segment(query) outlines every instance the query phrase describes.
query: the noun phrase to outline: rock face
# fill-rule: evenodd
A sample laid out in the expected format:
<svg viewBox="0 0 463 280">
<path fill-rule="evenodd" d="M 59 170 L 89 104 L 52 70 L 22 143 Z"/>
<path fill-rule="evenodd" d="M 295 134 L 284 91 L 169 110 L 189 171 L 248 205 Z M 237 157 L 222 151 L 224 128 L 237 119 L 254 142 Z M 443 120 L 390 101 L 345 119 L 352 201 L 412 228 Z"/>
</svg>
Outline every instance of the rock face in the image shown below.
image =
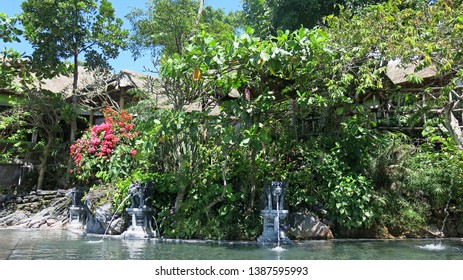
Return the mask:
<svg viewBox="0 0 463 280">
<path fill-rule="evenodd" d="M 117 234 L 121 234 L 126 228 L 124 220 L 118 214 L 114 215 L 114 210 L 110 201 L 107 200 L 107 193 L 103 191 L 90 191 L 84 198 L 84 205 L 87 210 L 87 218 L 85 222 L 86 233 L 101 234 L 108 234 L 112 235 Z"/>
<path fill-rule="evenodd" d="M 38 191 L 33 191 L 27 194 L 12 196 L 2 196 L 0 203 L 0 227 L 29 228 L 62 228 L 68 219 L 68 207 L 71 199 L 66 194 L 65 190 L 48 191 L 40 190 Z"/>
<path fill-rule="evenodd" d="M 86 227 L 86 232 L 89 233 L 100 234 L 104 234 L 108 223 L 110 222 L 111 216 L 111 204 L 107 202 L 107 203 L 98 206 L 90 205 L 88 200 L 85 200 L 85 204 L 87 209 L 91 209 L 95 208 L 94 214 L 90 213 L 87 214 Z"/>
<path fill-rule="evenodd" d="M 288 220 L 289 225 L 288 232 L 288 236 L 292 239 L 302 240 L 319 239 L 332 239 L 333 235 L 331 229 L 325 224 L 321 222 L 317 215 L 311 212 L 297 212 L 289 215 Z"/>
<path fill-rule="evenodd" d="M 20 195 L 4 195 L 0 196 L 0 228 L 63 228 L 68 225 L 69 219 L 69 208 L 72 203 L 72 197 L 69 190 L 57 190 L 53 191 L 43 190 Z M 107 229 L 107 234 L 121 234 L 126 228 L 125 220 L 118 215 L 114 215 L 110 201 L 102 202 L 107 197 L 107 193 L 103 191 L 97 192 L 90 191 L 85 198 L 83 206 L 86 212 L 85 219 L 83 225 L 86 233 L 104 234 Z M 111 220 L 111 226 L 107 226 Z"/>
</svg>

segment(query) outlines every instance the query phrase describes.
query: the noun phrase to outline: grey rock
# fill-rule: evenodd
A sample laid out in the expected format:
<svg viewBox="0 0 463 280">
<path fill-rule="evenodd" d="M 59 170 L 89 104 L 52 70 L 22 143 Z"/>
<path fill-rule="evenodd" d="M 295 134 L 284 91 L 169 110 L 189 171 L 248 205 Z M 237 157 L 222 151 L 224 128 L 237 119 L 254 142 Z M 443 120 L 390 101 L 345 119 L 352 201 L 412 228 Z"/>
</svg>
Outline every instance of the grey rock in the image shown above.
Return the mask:
<svg viewBox="0 0 463 280">
<path fill-rule="evenodd" d="M 331 229 L 325 224 L 321 222 L 318 216 L 311 212 L 297 212 L 289 214 L 288 221 L 289 225 L 288 234 L 291 238 L 296 239 L 302 240 L 315 239 L 332 239 L 333 235 Z"/>
<path fill-rule="evenodd" d="M 51 195 L 52 196 L 56 196 L 57 192 L 56 191 L 46 190 L 38 190 L 37 193 L 37 195 L 42 196 L 47 196 Z"/>
<path fill-rule="evenodd" d="M 24 220 L 29 219 L 29 217 L 24 212 L 20 211 L 16 212 L 14 212 L 7 215 L 1 218 L 0 219 L 0 226 L 5 227 L 10 226 L 14 226 L 19 224 Z"/>
<path fill-rule="evenodd" d="M 108 228 L 107 227 L 108 231 L 107 234 L 115 235 L 119 235 L 120 234 L 124 231 L 126 227 L 125 222 L 121 217 L 114 219 L 114 222 L 113 220 Z"/>
</svg>

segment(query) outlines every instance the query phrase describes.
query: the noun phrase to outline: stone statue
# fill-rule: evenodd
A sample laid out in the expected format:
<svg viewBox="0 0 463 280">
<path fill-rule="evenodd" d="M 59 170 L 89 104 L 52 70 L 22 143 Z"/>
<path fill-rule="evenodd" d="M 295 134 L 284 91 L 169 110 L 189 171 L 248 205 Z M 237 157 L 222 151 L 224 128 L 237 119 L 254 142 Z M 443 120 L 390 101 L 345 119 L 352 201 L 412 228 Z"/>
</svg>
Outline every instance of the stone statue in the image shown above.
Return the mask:
<svg viewBox="0 0 463 280">
<path fill-rule="evenodd" d="M 152 187 L 151 181 L 148 181 L 142 186 L 139 181 L 132 181 L 132 183 L 129 187 L 128 192 L 131 196 L 131 208 L 142 208 L 145 206 L 151 207 L 152 201 L 152 196 L 154 191 L 154 187 Z"/>
<path fill-rule="evenodd" d="M 144 185 L 142 189 L 143 206 L 152 207 L 153 201 L 154 190 L 155 190 L 154 186 L 150 180 L 148 180 Z"/>
<path fill-rule="evenodd" d="M 152 220 L 154 216 L 155 210 L 152 206 L 152 198 L 154 194 L 154 188 L 151 183 L 151 180 L 142 185 L 139 181 L 132 181 L 132 183 L 129 187 L 128 191 L 131 201 L 131 207 L 126 209 L 127 213 L 131 216 L 131 225 L 122 235 L 123 239 L 128 239 L 149 238 L 157 236 L 152 227 Z"/>
<path fill-rule="evenodd" d="M 274 206 L 276 210 L 283 210 L 284 208 L 284 200 L 286 192 L 286 181 L 280 182 L 282 181 L 273 181 L 272 184 L 272 192 L 275 204 Z M 277 209 L 277 200 L 278 198 L 278 203 L 279 209 Z"/>
<path fill-rule="evenodd" d="M 265 201 L 264 210 L 283 210 L 284 208 L 284 201 L 286 190 L 286 181 L 272 181 L 270 186 L 266 180 L 264 183 L 264 189 Z M 277 209 L 277 205 L 279 206 L 279 209 Z M 277 199 L 278 199 L 278 203 L 277 204 Z"/>
<path fill-rule="evenodd" d="M 137 181 L 132 181 L 132 183 L 129 187 L 128 192 L 130 196 L 131 202 L 131 208 L 139 208 L 143 206 L 142 203 L 142 195 L 141 186 L 139 182 Z"/>
<path fill-rule="evenodd" d="M 270 187 L 267 182 L 266 180 L 264 183 L 264 196 L 265 194 L 264 201 L 265 201 L 264 210 L 272 210 L 272 192 Z"/>
</svg>

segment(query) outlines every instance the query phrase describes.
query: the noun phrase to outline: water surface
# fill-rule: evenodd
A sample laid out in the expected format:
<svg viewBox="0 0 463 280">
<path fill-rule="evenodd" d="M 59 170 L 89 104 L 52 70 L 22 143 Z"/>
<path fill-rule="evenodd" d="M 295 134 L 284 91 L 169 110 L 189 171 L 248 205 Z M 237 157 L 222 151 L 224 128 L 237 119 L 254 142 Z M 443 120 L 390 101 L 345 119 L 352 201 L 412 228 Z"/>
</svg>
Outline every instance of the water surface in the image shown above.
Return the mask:
<svg viewBox="0 0 463 280">
<path fill-rule="evenodd" d="M 463 241 L 459 239 L 438 239 L 377 240 L 365 239 L 360 240 L 344 239 L 297 242 L 293 245 L 284 245 L 276 250 L 271 246 L 263 246 L 255 243 L 225 242 L 209 242 L 205 241 L 193 242 L 178 242 L 170 240 L 125 240 L 110 238 L 103 239 L 99 236 L 84 236 L 63 230 L 43 230 L 0 229 L 0 259 L 7 260 L 124 260 L 132 259 L 141 260 L 435 260 L 463 260 Z"/>
</svg>

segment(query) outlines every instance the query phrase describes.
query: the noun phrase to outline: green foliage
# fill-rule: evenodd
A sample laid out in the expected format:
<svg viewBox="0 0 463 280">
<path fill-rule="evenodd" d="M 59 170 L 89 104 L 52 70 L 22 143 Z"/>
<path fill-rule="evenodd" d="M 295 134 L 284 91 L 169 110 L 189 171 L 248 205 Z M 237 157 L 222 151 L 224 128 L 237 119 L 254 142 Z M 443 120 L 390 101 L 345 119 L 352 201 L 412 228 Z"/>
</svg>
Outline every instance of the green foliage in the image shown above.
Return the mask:
<svg viewBox="0 0 463 280">
<path fill-rule="evenodd" d="M 147 9 L 134 9 L 126 16 L 132 24 L 132 32 L 129 46 L 135 58 L 140 57 L 146 49 L 150 51 L 153 57 L 159 58 L 161 53 L 165 56 L 169 57 L 174 54 L 178 54 L 183 52 L 187 42 L 193 35 L 201 30 L 205 30 L 212 34 L 222 34 L 223 31 L 233 32 L 236 25 L 236 15 L 232 14 L 228 15 L 224 14 L 223 10 L 215 10 L 209 6 L 205 7 L 201 15 L 199 22 L 196 22 L 198 11 L 198 2 L 190 0 L 173 1 L 169 0 L 152 0 L 147 2 Z"/>
<path fill-rule="evenodd" d="M 53 76 L 69 69 L 62 63 L 71 57 L 75 63 L 79 55 L 85 55 L 87 65 L 93 67 L 101 64 L 106 65 L 107 59 L 117 57 L 121 48 L 124 48 L 128 32 L 121 29 L 122 20 L 115 17 L 115 12 L 110 2 L 105 0 L 68 1 L 70 0 L 48 1 L 26 0 L 21 5 L 23 11 L 21 18 L 24 29 L 24 36 L 31 44 L 34 49 L 33 60 L 34 65 L 40 70 L 39 74 L 48 77 Z"/>
<path fill-rule="evenodd" d="M 15 26 L 18 20 L 16 17 L 8 17 L 5 13 L 1 12 L 0 12 L 0 39 L 4 42 L 20 42 L 19 36 L 22 35 L 22 31 L 16 27 Z"/>
<path fill-rule="evenodd" d="M 25 57 L 18 52 L 10 48 L 5 48 L 0 51 L 0 89 L 7 89 L 20 92 L 33 82 L 29 63 Z M 22 31 L 15 26 L 19 18 L 13 17 L 14 18 L 9 17 L 5 14 L 0 12 L 0 39 L 4 42 L 20 42 L 19 36 L 22 35 Z"/>
<path fill-rule="evenodd" d="M 0 114 L 5 115 L 0 120 L 0 134 L 1 138 L 7 140 L 10 144 L 5 147 L 4 159 L 9 160 L 20 160 L 31 161 L 39 163 L 39 178 L 36 186 L 41 189 L 47 182 L 44 180 L 54 178 L 54 180 L 47 180 L 51 184 L 57 184 L 58 179 L 62 174 L 62 165 L 60 161 L 66 160 L 61 156 L 63 153 L 62 125 L 69 122 L 71 115 L 69 105 L 62 99 L 60 94 L 56 94 L 45 90 L 40 91 L 33 90 L 22 93 L 21 98 L 16 101 L 12 98 L 8 105 L 12 106 Z M 46 175 L 49 164 L 55 167 L 55 176 L 54 176 Z M 35 134 L 39 141 L 35 142 L 31 142 L 31 135 Z"/>
<path fill-rule="evenodd" d="M 403 225 L 408 221 L 415 232 L 426 220 L 428 197 L 424 198 L 422 204 L 414 204 L 407 192 L 386 191 L 399 179 L 403 181 L 404 168 L 394 170 L 376 163 L 382 156 L 378 152 L 390 139 L 374 131 L 376 123 L 371 120 L 367 105 L 360 104 L 360 98 L 375 90 L 383 90 L 387 87 L 385 60 L 400 57 L 406 62 L 412 59 L 411 51 L 397 51 L 396 46 L 406 46 L 400 42 L 383 44 L 380 37 L 386 20 L 390 21 L 388 27 L 397 20 L 401 22 L 416 12 L 418 17 L 421 7 L 414 10 L 406 5 L 400 7 L 391 2 L 386 4 L 368 7 L 355 13 L 350 10 L 341 10 L 341 16 L 328 18 L 329 29 L 301 29 L 294 32 L 276 32 L 275 36 L 267 38 L 258 37 L 250 27 L 242 34 L 220 42 L 205 33 L 197 35 L 186 48 L 184 53 L 164 61 L 162 74 L 169 78 L 181 73 L 185 78 L 193 80 L 195 71 L 200 73 L 197 96 L 213 98 L 219 102 L 222 110 L 216 122 L 215 131 L 232 178 L 245 178 L 242 188 L 246 204 L 253 203 L 253 187 L 270 175 L 283 177 L 287 174 L 292 181 L 288 197 L 293 211 L 320 205 L 326 209 L 330 218 L 342 227 L 353 228 L 370 227 L 376 224 L 392 225 L 386 220 L 392 216 Z M 314 144 L 315 151 L 308 151 L 298 127 L 303 127 L 298 122 L 309 116 L 321 113 L 325 124 L 324 131 L 310 143 Z M 231 89 L 237 89 L 239 97 L 231 101 L 221 102 Z M 401 27 L 388 29 L 392 35 L 386 39 L 402 38 Z M 379 180 L 379 170 L 391 170 L 387 179 Z M 423 82 L 412 73 L 408 80 L 418 83 Z M 289 109 L 284 101 L 292 99 L 296 106 Z M 288 161 L 282 160 L 287 155 L 302 159 Z M 407 95 L 407 104 L 415 103 L 412 95 Z M 391 211 L 383 209 L 387 204 L 391 205 Z M 403 209 L 396 205 L 407 205 Z M 410 114 L 403 114 L 411 120 Z"/>
<path fill-rule="evenodd" d="M 341 146 L 338 142 L 335 147 L 329 153 L 323 154 L 318 163 L 317 175 L 323 188 L 320 194 L 323 198 L 324 206 L 329 213 L 329 217 L 344 227 L 351 228 L 368 227 L 372 225 L 377 206 L 373 199 L 374 193 L 372 181 L 361 173 L 362 160 L 351 161 L 356 158 L 369 156 L 367 149 L 360 154 L 352 156 L 358 146 L 354 147 L 348 144 Z"/>
<path fill-rule="evenodd" d="M 277 30 L 288 30 L 293 31 L 302 27 L 311 28 L 323 24 L 323 17 L 338 13 L 340 5 L 347 7 L 350 11 L 356 11 L 361 8 L 369 5 L 388 1 L 386 0 L 350 0 L 338 1 L 330 0 L 326 1 L 314 0 L 244 0 L 243 7 L 247 25 L 254 27 L 261 34 L 265 36 L 272 34 L 276 34 Z"/>
<path fill-rule="evenodd" d="M 359 97 L 368 91 L 380 89 L 388 90 L 388 85 L 383 76 L 390 61 L 399 60 L 401 67 L 416 66 L 415 72 L 423 69 L 432 65 L 440 75 L 448 75 L 452 70 L 457 72 L 462 58 L 459 43 L 453 39 L 461 35 L 461 25 L 458 18 L 462 8 L 460 1 L 437 1 L 431 5 L 413 5 L 406 1 L 389 1 L 385 4 L 368 6 L 357 13 L 342 8 L 338 17 L 331 16 L 327 17 L 327 30 L 329 35 L 327 41 L 330 50 L 336 59 L 332 60 L 325 77 L 330 77 L 328 83 L 331 96 L 346 96 L 352 101 L 358 101 Z M 420 84 L 423 82 L 423 77 L 411 72 L 406 78 L 408 82 Z M 449 79 L 444 82 L 453 89 L 454 80 Z"/>
</svg>

